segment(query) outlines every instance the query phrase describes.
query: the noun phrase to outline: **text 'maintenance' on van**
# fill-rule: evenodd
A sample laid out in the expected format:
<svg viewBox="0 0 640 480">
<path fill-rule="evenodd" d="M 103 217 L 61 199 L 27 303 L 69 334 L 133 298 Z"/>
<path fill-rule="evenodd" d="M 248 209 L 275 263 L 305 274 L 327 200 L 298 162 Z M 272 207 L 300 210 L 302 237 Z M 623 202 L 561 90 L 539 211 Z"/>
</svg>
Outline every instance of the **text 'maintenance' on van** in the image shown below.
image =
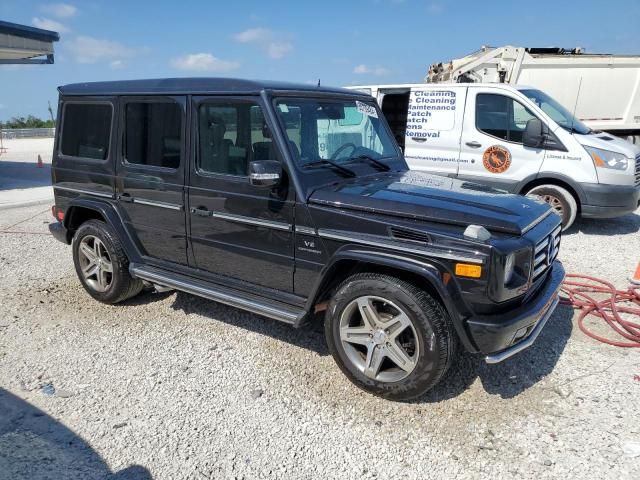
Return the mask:
<svg viewBox="0 0 640 480">
<path fill-rule="evenodd" d="M 403 84 L 399 85 L 374 85 L 350 87 L 369 93 L 377 99 L 411 168 L 483 183 L 514 193 L 539 195 L 552 205 L 562 217 L 565 230 L 571 225 L 577 216 L 606 218 L 624 215 L 638 208 L 640 200 L 640 148 L 609 134 L 592 130 L 576 119 L 570 111 L 541 90 L 524 86 L 512 86 L 504 84 L 449 84 L 445 85 Z"/>
</svg>

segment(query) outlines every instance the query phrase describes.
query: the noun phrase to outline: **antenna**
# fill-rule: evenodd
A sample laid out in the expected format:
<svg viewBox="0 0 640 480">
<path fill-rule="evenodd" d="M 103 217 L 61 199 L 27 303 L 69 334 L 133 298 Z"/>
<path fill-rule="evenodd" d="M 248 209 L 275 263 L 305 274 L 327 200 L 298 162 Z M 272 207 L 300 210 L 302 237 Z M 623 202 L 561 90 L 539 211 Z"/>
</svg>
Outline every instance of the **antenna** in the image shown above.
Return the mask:
<svg viewBox="0 0 640 480">
<path fill-rule="evenodd" d="M 573 113 L 571 125 L 571 129 L 570 133 L 572 133 L 573 135 L 574 129 L 574 123 L 578 102 L 578 101 L 580 93 L 582 80 L 582 76 L 581 76 L 579 81 L 579 85 L 577 90 L 576 99 L 575 101 Z"/>
</svg>

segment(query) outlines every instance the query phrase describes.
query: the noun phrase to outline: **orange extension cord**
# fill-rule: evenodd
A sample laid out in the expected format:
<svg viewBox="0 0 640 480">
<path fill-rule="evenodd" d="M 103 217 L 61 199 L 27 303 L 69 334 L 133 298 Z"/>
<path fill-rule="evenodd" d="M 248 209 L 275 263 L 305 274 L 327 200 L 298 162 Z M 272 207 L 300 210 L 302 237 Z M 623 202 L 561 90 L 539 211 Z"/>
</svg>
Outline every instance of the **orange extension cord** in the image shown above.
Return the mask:
<svg viewBox="0 0 640 480">
<path fill-rule="evenodd" d="M 581 311 L 578 318 L 578 323 L 580 330 L 590 337 L 607 344 L 620 347 L 631 348 L 640 348 L 640 323 L 634 323 L 621 317 L 621 313 L 632 315 L 640 318 L 640 286 L 631 286 L 626 290 L 618 290 L 611 283 L 591 276 L 571 274 L 567 274 L 560 291 L 567 296 L 561 296 L 560 302 L 565 305 L 570 305 Z M 603 319 L 618 334 L 628 341 L 617 341 L 595 334 L 584 325 L 584 319 L 590 315 Z M 603 300 L 596 300 L 592 294 L 606 294 L 610 297 Z"/>
</svg>

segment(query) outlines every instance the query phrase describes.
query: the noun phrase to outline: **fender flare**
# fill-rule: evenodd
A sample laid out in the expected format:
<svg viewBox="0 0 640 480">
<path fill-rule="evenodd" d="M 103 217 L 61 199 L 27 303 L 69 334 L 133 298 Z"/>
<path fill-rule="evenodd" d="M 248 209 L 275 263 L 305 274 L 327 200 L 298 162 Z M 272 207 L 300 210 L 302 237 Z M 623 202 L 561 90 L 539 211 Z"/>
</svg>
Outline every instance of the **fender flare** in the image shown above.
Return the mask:
<svg viewBox="0 0 640 480">
<path fill-rule="evenodd" d="M 73 212 L 75 208 L 82 208 L 92 210 L 100 214 L 108 225 L 114 229 L 121 243 L 130 262 L 141 262 L 141 256 L 138 248 L 124 227 L 123 221 L 118 212 L 115 205 L 108 201 L 82 197 L 77 197 L 71 201 L 67 207 L 63 224 L 67 231 L 67 238 L 70 244 L 73 236 L 73 231 L 69 230 L 69 225 L 73 217 Z"/>
<path fill-rule="evenodd" d="M 471 314 L 454 280 L 445 283 L 442 273 L 449 273 L 447 268 L 439 262 L 425 259 L 417 259 L 390 252 L 386 252 L 355 245 L 348 245 L 340 248 L 331 258 L 322 271 L 308 299 L 307 310 L 312 311 L 316 299 L 330 282 L 338 263 L 346 261 L 403 271 L 423 278 L 439 297 L 453 324 L 455 330 L 464 347 L 469 351 L 474 352 L 478 349 L 471 339 L 465 326 L 465 321 Z"/>
</svg>

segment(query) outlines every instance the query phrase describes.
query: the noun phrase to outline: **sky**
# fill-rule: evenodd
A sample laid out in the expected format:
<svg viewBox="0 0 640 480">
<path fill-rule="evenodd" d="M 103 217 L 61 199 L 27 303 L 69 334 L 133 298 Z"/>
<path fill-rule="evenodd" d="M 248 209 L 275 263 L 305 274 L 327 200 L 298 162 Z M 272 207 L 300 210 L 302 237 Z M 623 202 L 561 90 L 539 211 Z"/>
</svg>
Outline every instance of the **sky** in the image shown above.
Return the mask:
<svg viewBox="0 0 640 480">
<path fill-rule="evenodd" d="M 197 76 L 222 76 L 318 83 L 335 86 L 422 82 L 429 64 L 463 56 L 487 45 L 582 47 L 593 53 L 640 54 L 640 0 L 582 0 L 578 1 L 540 0 L 533 2 L 490 0 L 323 0 L 312 2 L 270 0 L 147 1 L 93 0 L 61 3 L 25 0 L 0 0 L 0 20 L 58 31 L 62 39 L 55 46 L 55 64 L 34 66 L 0 66 L 0 120 L 32 114 L 46 119 L 48 100 L 56 109 L 58 85 L 77 82 L 142 78 Z"/>
</svg>

